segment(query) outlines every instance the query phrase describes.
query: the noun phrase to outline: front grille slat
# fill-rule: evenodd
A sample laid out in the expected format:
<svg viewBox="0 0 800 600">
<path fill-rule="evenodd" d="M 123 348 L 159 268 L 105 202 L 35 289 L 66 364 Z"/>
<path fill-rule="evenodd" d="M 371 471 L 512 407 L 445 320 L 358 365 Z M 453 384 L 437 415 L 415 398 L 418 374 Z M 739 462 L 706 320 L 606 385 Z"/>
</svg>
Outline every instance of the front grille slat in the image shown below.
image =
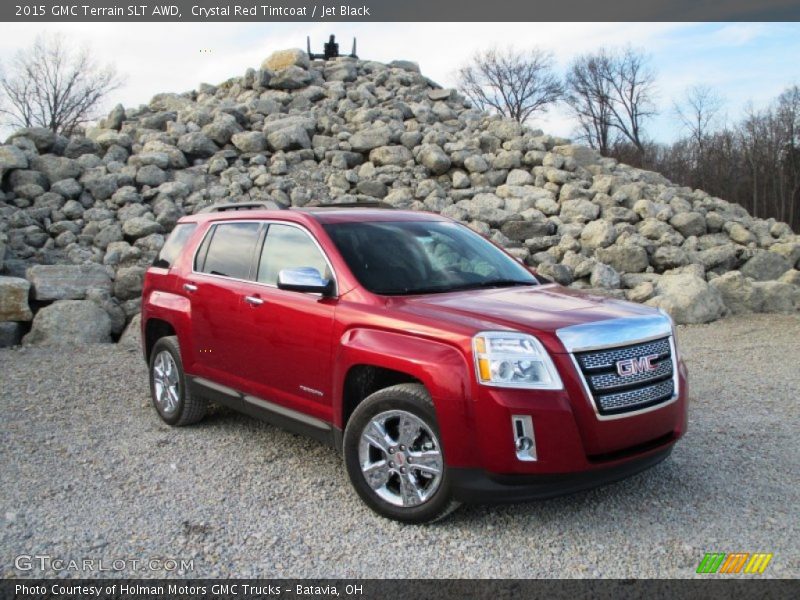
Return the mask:
<svg viewBox="0 0 800 600">
<path fill-rule="evenodd" d="M 635 375 L 624 377 L 619 376 L 615 370 L 612 372 L 604 372 L 600 374 L 588 374 L 587 380 L 593 392 L 603 392 L 607 390 L 616 390 L 616 389 L 633 387 L 638 384 L 664 378 L 671 377 L 673 373 L 673 366 L 671 358 L 660 362 L 656 363 L 656 370 L 651 372 L 638 373 Z"/>
<path fill-rule="evenodd" d="M 656 341 L 615 348 L 576 353 L 576 357 L 583 370 L 592 370 L 614 368 L 617 361 L 646 355 L 657 354 L 661 357 L 672 355 L 668 337 Z"/>
<path fill-rule="evenodd" d="M 600 415 L 614 415 L 632 411 L 665 402 L 672 398 L 675 390 L 673 357 L 669 337 L 661 339 L 627 346 L 581 352 L 574 355 Z M 651 355 L 657 356 L 652 361 L 655 370 L 635 373 L 628 376 L 620 376 L 617 371 L 617 361 L 635 359 Z"/>
</svg>

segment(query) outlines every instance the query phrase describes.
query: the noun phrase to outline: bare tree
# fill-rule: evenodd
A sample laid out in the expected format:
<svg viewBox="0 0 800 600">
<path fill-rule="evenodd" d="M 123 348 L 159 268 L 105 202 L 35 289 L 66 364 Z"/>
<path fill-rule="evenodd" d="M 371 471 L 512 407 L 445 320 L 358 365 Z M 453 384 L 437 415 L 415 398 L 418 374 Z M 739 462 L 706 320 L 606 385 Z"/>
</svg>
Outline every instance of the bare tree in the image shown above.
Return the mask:
<svg viewBox="0 0 800 600">
<path fill-rule="evenodd" d="M 17 52 L 6 71 L 0 75 L 0 89 L 4 97 L 4 103 L 0 107 L 0 113 L 6 118 L 7 124 L 13 127 L 45 127 L 57 132 L 69 135 L 80 125 L 92 119 L 102 100 L 110 92 L 118 88 L 122 82 L 112 65 L 100 66 L 94 61 L 88 48 L 75 48 L 59 35 L 40 35 L 30 48 Z"/>
<path fill-rule="evenodd" d="M 655 74 L 649 65 L 648 57 L 630 48 L 613 50 L 602 48 L 598 51 L 578 57 L 573 63 L 567 78 L 567 102 L 578 119 L 580 132 L 599 150 L 605 154 L 634 155 L 635 162 L 642 164 L 647 148 L 644 127 L 647 120 L 654 115 Z"/>
<path fill-rule="evenodd" d="M 503 115 L 522 123 L 538 112 L 544 111 L 561 97 L 563 90 L 559 77 L 553 71 L 553 55 L 538 48 L 522 51 L 511 48 L 500 50 L 494 48 L 475 54 L 471 63 L 458 70 L 458 86 L 461 92 L 476 106 L 484 110 L 494 110 Z"/>
<path fill-rule="evenodd" d="M 688 171 L 693 187 L 705 188 L 709 177 L 710 162 L 706 160 L 707 144 L 710 137 L 710 133 L 716 129 L 716 122 L 723 105 L 722 97 L 710 86 L 699 84 L 687 89 L 685 98 L 681 101 L 674 103 L 674 110 L 678 118 L 689 133 L 688 156 L 690 160 Z"/>
<path fill-rule="evenodd" d="M 578 122 L 579 133 L 578 137 L 605 156 L 609 155 L 613 139 L 611 105 L 612 101 L 611 88 L 607 76 L 610 71 L 611 58 L 604 49 L 595 54 L 578 57 L 571 65 L 566 76 L 566 86 L 565 101 Z"/>
<path fill-rule="evenodd" d="M 778 98 L 776 112 L 776 117 L 780 127 L 784 133 L 784 145 L 782 154 L 783 178 L 783 188 L 784 192 L 781 198 L 782 218 L 791 224 L 795 224 L 800 218 L 800 174 L 800 87 L 794 85 L 783 92 Z"/>
<path fill-rule="evenodd" d="M 713 128 L 714 122 L 718 117 L 724 102 L 720 95 L 708 85 L 700 84 L 688 88 L 685 97 L 682 102 L 676 102 L 674 106 L 675 113 L 696 142 L 700 145 Z"/>
<path fill-rule="evenodd" d="M 613 124 L 637 149 L 642 157 L 645 152 L 644 125 L 645 121 L 656 114 L 654 105 L 655 75 L 648 63 L 648 58 L 629 47 L 616 54 L 610 64 L 611 68 L 607 78 L 613 91 L 614 102 L 610 103 L 613 116 Z"/>
</svg>

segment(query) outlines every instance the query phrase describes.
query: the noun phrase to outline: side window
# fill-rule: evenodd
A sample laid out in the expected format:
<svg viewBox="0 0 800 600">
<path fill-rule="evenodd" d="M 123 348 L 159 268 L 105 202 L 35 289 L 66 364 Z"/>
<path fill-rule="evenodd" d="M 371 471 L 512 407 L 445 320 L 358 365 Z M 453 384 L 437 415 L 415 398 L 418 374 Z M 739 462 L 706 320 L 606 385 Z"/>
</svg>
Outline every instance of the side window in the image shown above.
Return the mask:
<svg viewBox="0 0 800 600">
<path fill-rule="evenodd" d="M 267 234 L 260 258 L 257 279 L 261 283 L 276 285 L 279 272 L 284 269 L 304 267 L 313 267 L 325 278 L 332 277 L 326 261 L 323 255 L 309 235 L 300 229 L 290 226 L 278 224 L 271 224 L 268 229 Z"/>
<path fill-rule="evenodd" d="M 259 224 L 252 222 L 244 223 L 225 223 L 217 225 L 209 233 L 198 253 L 196 270 L 206 273 L 240 279 L 250 279 L 250 268 L 259 235 Z"/>
<path fill-rule="evenodd" d="M 153 262 L 153 267 L 170 268 L 178 258 L 186 243 L 196 228 L 196 223 L 177 224 Z"/>
</svg>

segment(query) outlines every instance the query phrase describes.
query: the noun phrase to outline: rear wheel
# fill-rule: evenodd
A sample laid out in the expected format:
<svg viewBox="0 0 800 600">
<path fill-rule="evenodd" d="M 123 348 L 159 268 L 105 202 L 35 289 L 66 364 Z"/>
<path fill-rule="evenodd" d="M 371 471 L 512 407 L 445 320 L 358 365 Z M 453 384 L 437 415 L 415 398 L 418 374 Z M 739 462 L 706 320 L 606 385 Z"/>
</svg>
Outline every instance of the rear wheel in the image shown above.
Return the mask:
<svg viewBox="0 0 800 600">
<path fill-rule="evenodd" d="M 369 396 L 356 408 L 347 425 L 344 438 L 344 458 L 349 477 L 355 489 L 367 505 L 382 516 L 409 523 L 427 523 L 443 518 L 459 505 L 451 499 L 449 479 L 440 440 L 433 403 L 423 385 L 416 384 L 399 384 L 379 391 Z"/>
<path fill-rule="evenodd" d="M 187 386 L 180 355 L 180 348 L 176 336 L 162 337 L 156 342 L 151 352 L 150 365 L 150 382 L 152 402 L 154 407 L 163 421 L 173 426 L 182 426 L 192 424 L 201 420 L 206 412 L 207 404 L 204 399 L 193 397 Z"/>
</svg>

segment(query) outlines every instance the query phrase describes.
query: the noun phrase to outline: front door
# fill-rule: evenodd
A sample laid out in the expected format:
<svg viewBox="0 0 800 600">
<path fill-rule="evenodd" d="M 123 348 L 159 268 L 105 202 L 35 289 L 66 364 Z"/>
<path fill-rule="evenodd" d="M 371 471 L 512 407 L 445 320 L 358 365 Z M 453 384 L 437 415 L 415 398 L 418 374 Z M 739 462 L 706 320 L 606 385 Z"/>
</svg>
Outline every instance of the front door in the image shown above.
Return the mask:
<svg viewBox="0 0 800 600">
<path fill-rule="evenodd" d="M 243 329 L 248 339 L 243 366 L 250 384 L 248 392 L 266 400 L 276 402 L 325 420 L 331 420 L 331 370 L 332 334 L 336 300 L 316 294 L 281 290 L 277 288 L 278 273 L 283 269 L 303 267 L 314 267 L 326 278 L 333 277 L 328 261 L 309 232 L 293 224 L 269 223 L 257 265 L 256 282 L 249 284 L 241 316 L 248 326 Z"/>
</svg>

